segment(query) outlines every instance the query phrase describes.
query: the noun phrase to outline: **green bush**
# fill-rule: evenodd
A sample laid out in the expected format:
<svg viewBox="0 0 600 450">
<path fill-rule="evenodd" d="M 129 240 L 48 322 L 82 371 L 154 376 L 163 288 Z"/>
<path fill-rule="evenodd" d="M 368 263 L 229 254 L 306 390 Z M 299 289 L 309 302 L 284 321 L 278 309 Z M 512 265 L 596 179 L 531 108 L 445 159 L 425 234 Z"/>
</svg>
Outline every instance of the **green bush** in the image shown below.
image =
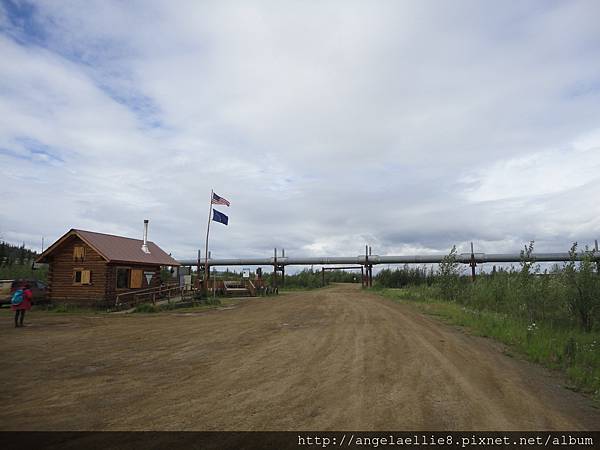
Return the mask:
<svg viewBox="0 0 600 450">
<path fill-rule="evenodd" d="M 586 331 L 590 331 L 600 320 L 600 274 L 594 272 L 594 253 L 586 249 L 583 253 L 583 259 L 578 265 L 575 259 L 577 243 L 574 243 L 570 251 L 571 259 L 566 265 L 563 274 L 566 287 L 566 299 L 569 310 L 572 314 L 578 318 L 580 326 Z"/>
<path fill-rule="evenodd" d="M 139 305 L 133 310 L 133 313 L 156 313 L 160 311 L 160 308 L 155 305 L 148 303 L 144 303 Z"/>
<path fill-rule="evenodd" d="M 460 278 L 461 269 L 461 265 L 457 260 L 457 253 L 456 246 L 453 246 L 449 254 L 443 258 L 442 262 L 439 265 L 438 275 L 437 279 L 443 298 L 447 300 L 456 300 L 460 293 L 461 288 L 464 284 Z"/>
<path fill-rule="evenodd" d="M 313 289 L 322 287 L 323 275 L 320 269 L 318 270 L 310 269 L 305 269 L 295 274 L 287 275 L 286 273 L 284 287 L 288 288 Z M 345 270 L 327 270 L 324 275 L 325 283 L 326 284 L 338 282 L 345 282 L 349 283 L 354 282 L 360 282 L 361 277 L 360 273 L 344 271 Z M 273 285 L 272 274 L 265 274 L 264 277 L 271 286 Z M 281 287 L 281 280 L 279 277 L 278 282 Z"/>
<path fill-rule="evenodd" d="M 433 270 L 427 271 L 427 269 L 423 267 L 412 268 L 405 264 L 403 268 L 394 270 L 386 269 L 381 270 L 374 278 L 375 284 L 377 287 L 400 288 L 407 286 L 432 285 L 435 278 Z"/>
<path fill-rule="evenodd" d="M 514 268 L 494 270 L 490 273 L 478 275 L 474 283 L 468 278 L 461 275 L 455 246 L 440 264 L 437 272 L 405 268 L 396 271 L 382 270 L 376 278 L 378 287 L 389 288 L 412 287 L 433 286 L 437 288 L 434 299 L 452 301 L 476 310 L 486 310 L 506 314 L 528 323 L 542 323 L 552 326 L 567 328 L 578 327 L 585 331 L 599 330 L 600 324 L 600 279 L 594 253 L 586 250 L 580 263 L 575 261 L 576 243 L 571 249 L 572 260 L 561 266 L 556 265 L 550 270 L 541 271 L 539 265 L 532 258 L 534 243 L 530 242 L 521 253 L 521 261 L 518 270 Z"/>
</svg>

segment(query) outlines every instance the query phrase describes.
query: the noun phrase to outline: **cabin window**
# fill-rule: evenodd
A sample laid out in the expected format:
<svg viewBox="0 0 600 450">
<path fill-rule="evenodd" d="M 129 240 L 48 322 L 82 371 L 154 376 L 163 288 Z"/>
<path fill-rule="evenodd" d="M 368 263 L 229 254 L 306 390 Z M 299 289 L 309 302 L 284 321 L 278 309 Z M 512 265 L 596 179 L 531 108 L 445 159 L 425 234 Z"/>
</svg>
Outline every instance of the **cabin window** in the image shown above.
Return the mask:
<svg viewBox="0 0 600 450">
<path fill-rule="evenodd" d="M 74 269 L 73 278 L 73 283 L 76 285 L 90 285 L 91 283 L 91 272 L 92 271 L 81 268 L 76 268 Z"/>
<path fill-rule="evenodd" d="M 117 268 L 116 279 L 116 285 L 117 289 L 125 289 L 129 287 L 130 273 L 130 269 L 128 268 Z"/>
<path fill-rule="evenodd" d="M 83 261 L 85 258 L 85 247 L 81 245 L 76 245 L 75 247 L 74 245 L 73 256 L 73 260 L 76 261 Z"/>
</svg>

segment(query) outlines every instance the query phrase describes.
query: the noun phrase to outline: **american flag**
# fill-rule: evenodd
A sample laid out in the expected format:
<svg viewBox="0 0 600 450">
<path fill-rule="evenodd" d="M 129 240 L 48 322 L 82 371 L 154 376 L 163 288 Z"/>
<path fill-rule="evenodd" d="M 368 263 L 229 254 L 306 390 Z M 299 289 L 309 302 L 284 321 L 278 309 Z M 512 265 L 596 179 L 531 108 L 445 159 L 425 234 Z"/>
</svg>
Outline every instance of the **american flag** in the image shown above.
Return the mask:
<svg viewBox="0 0 600 450">
<path fill-rule="evenodd" d="M 213 204 L 230 206 L 230 202 L 224 198 L 223 198 L 219 196 L 215 193 L 213 193 L 212 199 L 211 203 Z"/>
</svg>

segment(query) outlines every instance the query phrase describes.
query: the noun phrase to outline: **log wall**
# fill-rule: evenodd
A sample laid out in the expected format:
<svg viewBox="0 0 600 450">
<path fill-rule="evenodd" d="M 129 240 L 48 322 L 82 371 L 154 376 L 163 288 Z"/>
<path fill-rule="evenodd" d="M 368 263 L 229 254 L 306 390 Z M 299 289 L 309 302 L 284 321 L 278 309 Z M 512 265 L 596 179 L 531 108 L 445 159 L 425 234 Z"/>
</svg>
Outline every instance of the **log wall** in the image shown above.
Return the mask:
<svg viewBox="0 0 600 450">
<path fill-rule="evenodd" d="M 146 289 L 150 287 L 156 287 L 160 285 L 160 265 L 143 265 L 135 263 L 121 262 L 112 262 L 108 263 L 98 253 L 76 236 L 71 236 L 57 248 L 53 252 L 49 259 L 48 286 L 48 297 L 54 303 L 66 303 L 94 307 L 108 307 L 113 305 L 117 294 L 134 290 L 139 290 L 129 288 L 117 289 L 116 285 L 117 279 L 117 268 L 138 269 L 144 272 L 152 272 L 153 276 L 149 285 L 144 273 L 142 277 L 142 283 L 140 289 Z M 76 268 L 91 271 L 91 284 L 85 285 L 74 282 L 74 273 Z M 73 260 L 75 246 L 82 246 L 86 249 L 83 261 Z"/>
<path fill-rule="evenodd" d="M 54 251 L 51 257 L 48 276 L 49 286 L 49 297 L 52 302 L 67 302 L 81 305 L 98 306 L 105 301 L 107 272 L 108 267 L 106 261 L 95 251 L 76 236 L 71 236 L 58 248 Z M 74 268 L 80 268 L 91 271 L 91 282 L 88 286 L 74 283 Z M 82 246 L 86 249 L 83 261 L 73 261 L 74 246 Z"/>
</svg>

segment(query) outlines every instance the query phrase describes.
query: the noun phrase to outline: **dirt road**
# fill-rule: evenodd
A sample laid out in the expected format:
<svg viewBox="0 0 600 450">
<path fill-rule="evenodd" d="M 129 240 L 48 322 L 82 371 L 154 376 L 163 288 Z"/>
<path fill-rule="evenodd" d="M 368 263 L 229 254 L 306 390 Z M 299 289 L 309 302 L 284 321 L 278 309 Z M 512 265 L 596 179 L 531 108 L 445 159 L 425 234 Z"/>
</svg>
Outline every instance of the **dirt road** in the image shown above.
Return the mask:
<svg viewBox="0 0 600 450">
<path fill-rule="evenodd" d="M 348 284 L 329 288 L 262 299 L 243 300 L 235 309 L 197 313 L 175 313 L 119 315 L 61 315 L 32 312 L 27 318 L 31 325 L 23 329 L 13 329 L 10 316 L 2 316 L 0 324 L 1 351 L 0 429 L 81 430 L 455 430 L 596 429 L 600 423 L 600 413 L 588 399 L 562 388 L 560 378 L 544 369 L 502 354 L 500 346 L 489 340 L 474 337 L 423 316 L 407 305 L 398 305 Z M 18 387 L 6 380 L 16 380 Z"/>
</svg>

